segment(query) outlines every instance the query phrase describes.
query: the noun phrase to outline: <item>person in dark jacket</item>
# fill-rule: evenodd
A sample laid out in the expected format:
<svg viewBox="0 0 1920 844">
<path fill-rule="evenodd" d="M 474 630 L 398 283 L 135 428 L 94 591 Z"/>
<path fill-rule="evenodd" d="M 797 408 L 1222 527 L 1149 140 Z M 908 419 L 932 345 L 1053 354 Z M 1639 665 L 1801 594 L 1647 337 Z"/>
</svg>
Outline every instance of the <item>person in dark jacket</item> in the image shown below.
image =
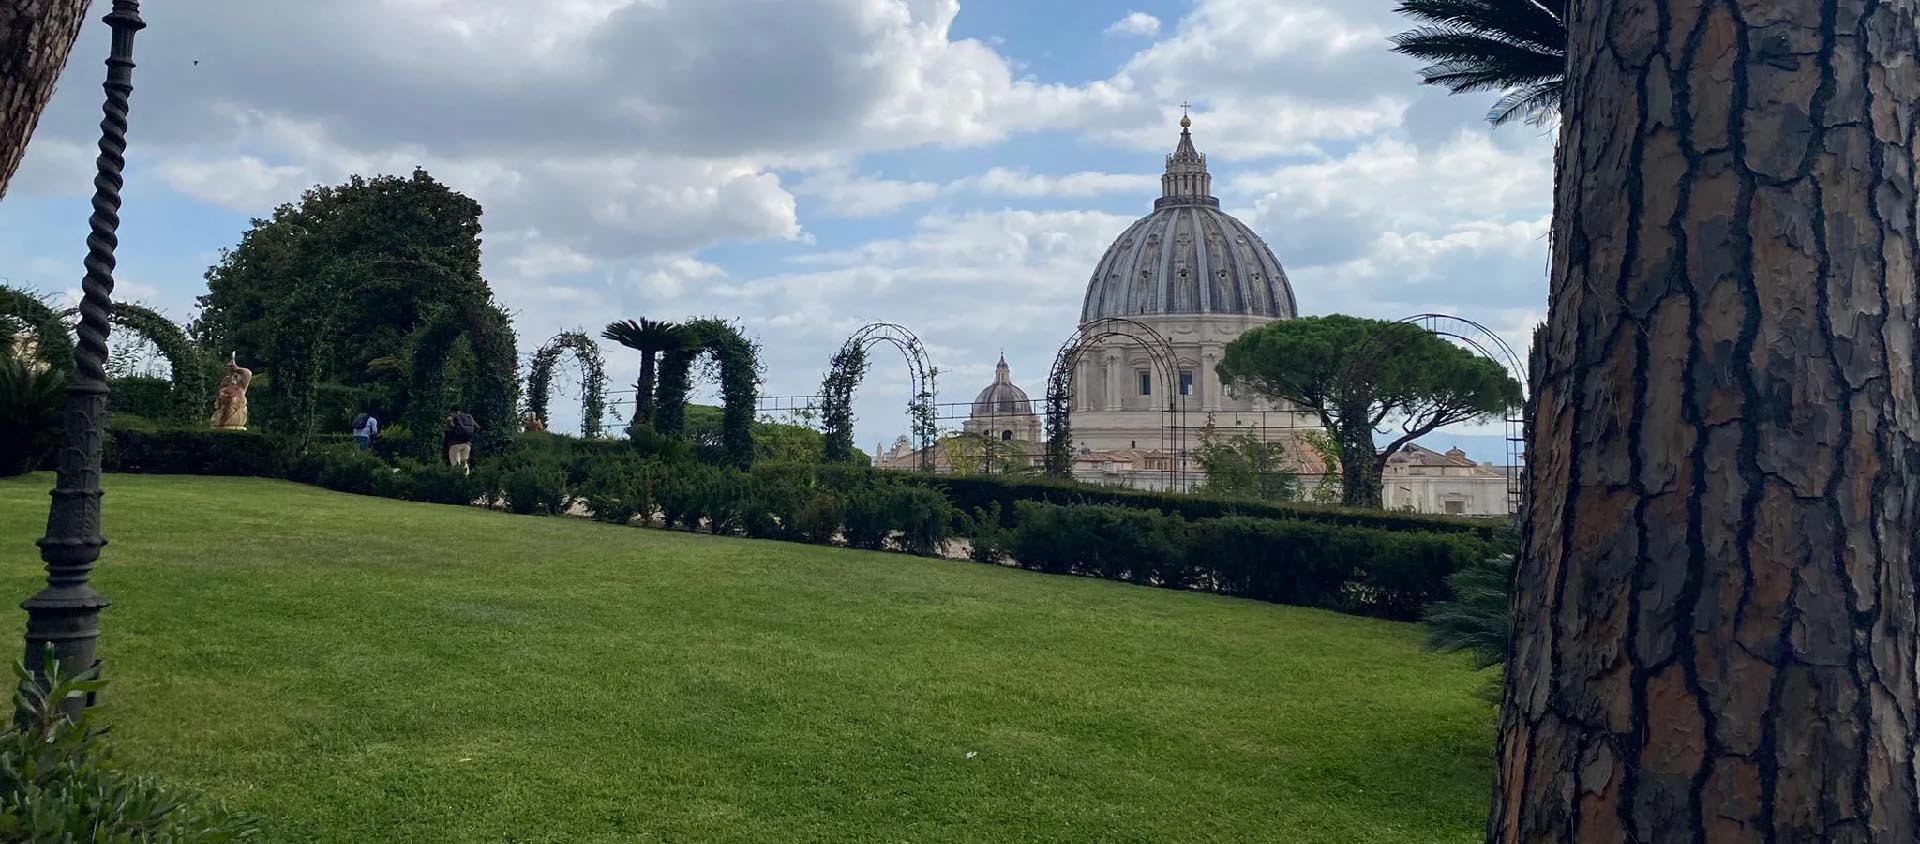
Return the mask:
<svg viewBox="0 0 1920 844">
<path fill-rule="evenodd" d="M 456 411 L 449 416 L 447 428 L 443 435 L 443 443 L 449 464 L 470 473 L 470 465 L 472 444 L 477 434 L 477 423 L 473 416 L 463 411 Z"/>
</svg>

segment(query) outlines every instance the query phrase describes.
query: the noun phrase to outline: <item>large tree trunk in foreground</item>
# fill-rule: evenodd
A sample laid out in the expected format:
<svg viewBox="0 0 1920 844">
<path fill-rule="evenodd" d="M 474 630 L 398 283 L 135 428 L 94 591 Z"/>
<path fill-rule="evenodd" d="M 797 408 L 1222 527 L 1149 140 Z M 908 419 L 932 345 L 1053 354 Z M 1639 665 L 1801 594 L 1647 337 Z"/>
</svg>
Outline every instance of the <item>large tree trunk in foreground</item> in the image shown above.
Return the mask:
<svg viewBox="0 0 1920 844">
<path fill-rule="evenodd" d="M 55 84 L 81 28 L 89 4 L 88 0 L 0 0 L 0 199 L 4 197 L 11 178 L 20 162 L 40 115 L 54 91 Z"/>
<path fill-rule="evenodd" d="M 1528 452 L 1531 495 L 1515 595 L 1515 636 L 1501 727 L 1491 842 L 1914 842 L 1920 829 L 1916 790 L 1915 512 L 1920 405 L 1915 396 L 1915 212 L 1916 0 L 1595 0 L 1572 5 L 1568 92 L 1558 163 L 1552 292 Z"/>
</svg>

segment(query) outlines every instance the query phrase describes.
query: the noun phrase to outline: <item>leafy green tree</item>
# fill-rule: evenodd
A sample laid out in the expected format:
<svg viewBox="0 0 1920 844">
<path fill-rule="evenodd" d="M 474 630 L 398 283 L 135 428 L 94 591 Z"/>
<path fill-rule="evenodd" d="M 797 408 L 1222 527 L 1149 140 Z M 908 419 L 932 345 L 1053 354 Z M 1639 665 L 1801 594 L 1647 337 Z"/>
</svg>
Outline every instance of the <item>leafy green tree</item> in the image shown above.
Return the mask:
<svg viewBox="0 0 1920 844">
<path fill-rule="evenodd" d="M 1196 490 L 1202 493 L 1269 500 L 1291 500 L 1299 496 L 1298 478 L 1287 468 L 1285 444 L 1278 442 L 1263 441 L 1249 433 L 1221 436 L 1210 422 L 1203 430 L 1195 457 L 1207 478 Z"/>
<path fill-rule="evenodd" d="M 321 384 L 337 385 L 398 419 L 408 415 L 410 355 L 418 332 L 431 321 L 452 313 L 465 333 L 486 333 L 489 340 L 471 345 L 489 356 L 469 368 L 469 383 L 481 378 L 480 370 L 517 370 L 517 356 L 508 337 L 496 337 L 509 322 L 480 273 L 481 205 L 417 169 L 409 176 L 353 177 L 344 185 L 314 188 L 253 225 L 206 273 L 208 293 L 198 299 L 202 312 L 190 329 L 209 358 L 225 361 L 231 353 L 264 376 L 269 387 L 261 411 L 270 424 L 293 427 L 308 423 L 316 395 L 339 393 L 318 389 Z M 512 419 L 482 419 L 483 426 L 511 425 Z M 481 405 L 474 396 L 457 403 Z"/>
<path fill-rule="evenodd" d="M 1395 51 L 1430 63 L 1421 71 L 1425 83 L 1443 86 L 1455 94 L 1495 90 L 1501 94 L 1486 117 L 1495 127 L 1519 118 L 1536 125 L 1551 121 L 1559 112 L 1565 84 L 1567 29 L 1562 12 L 1565 0 L 1404 0 L 1396 11 L 1422 24 L 1392 37 Z"/>
<path fill-rule="evenodd" d="M 1223 380 L 1316 414 L 1339 446 L 1344 503 L 1378 508 L 1381 496 L 1381 476 L 1389 458 L 1407 444 L 1443 426 L 1485 418 L 1522 404 L 1521 386 L 1500 365 L 1414 325 L 1338 315 L 1272 322 L 1243 334 L 1227 346 L 1217 370 Z M 1388 424 L 1398 425 L 1399 433 L 1385 448 L 1376 448 L 1374 434 Z"/>
<path fill-rule="evenodd" d="M 643 319 L 637 321 L 629 320 L 610 323 L 603 331 L 603 337 L 641 353 L 642 357 L 636 387 L 636 397 L 631 426 L 636 429 L 651 427 L 658 357 L 662 353 L 686 348 L 690 341 L 687 330 L 677 324 Z"/>
</svg>

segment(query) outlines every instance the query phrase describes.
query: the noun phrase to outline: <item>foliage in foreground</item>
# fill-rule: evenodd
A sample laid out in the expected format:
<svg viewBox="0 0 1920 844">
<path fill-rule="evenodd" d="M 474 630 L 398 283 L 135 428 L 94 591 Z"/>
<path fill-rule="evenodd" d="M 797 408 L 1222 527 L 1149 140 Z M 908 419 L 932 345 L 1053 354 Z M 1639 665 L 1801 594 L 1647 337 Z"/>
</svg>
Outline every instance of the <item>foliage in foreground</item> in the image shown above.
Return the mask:
<svg viewBox="0 0 1920 844">
<path fill-rule="evenodd" d="M 1452 94 L 1493 91 L 1501 94 L 1485 118 L 1496 127 L 1520 118 L 1533 125 L 1546 124 L 1559 114 L 1564 92 L 1568 30 L 1563 16 L 1554 10 L 1565 4 L 1538 0 L 1405 0 L 1396 11 L 1420 23 L 1419 27 L 1393 36 L 1395 51 L 1430 63 L 1422 69 L 1423 83 L 1447 87 Z"/>
<path fill-rule="evenodd" d="M 93 844 L 221 844 L 252 839 L 256 831 L 251 822 L 200 796 L 164 786 L 152 778 L 129 774 L 115 767 L 104 741 L 108 729 L 94 726 L 92 709 L 83 710 L 76 721 L 62 710 L 68 700 L 96 693 L 104 686 L 97 665 L 65 677 L 50 647 L 45 658 L 48 677 L 36 677 L 17 661 L 13 669 L 19 685 L 14 697 L 17 723 L 0 741 L 0 842 L 67 842 Z"/>
<path fill-rule="evenodd" d="M 55 369 L 38 366 L 12 354 L 0 352 L 0 477 L 22 474 L 51 452 L 58 439 L 60 413 L 64 399 L 65 377 Z"/>
<path fill-rule="evenodd" d="M 1513 560 L 1512 555 L 1499 555 L 1473 564 L 1447 578 L 1452 598 L 1429 605 L 1423 619 L 1428 629 L 1428 647 L 1439 652 L 1468 652 L 1478 667 L 1484 668 L 1505 663 L 1508 654 L 1511 619 L 1509 594 Z"/>
</svg>

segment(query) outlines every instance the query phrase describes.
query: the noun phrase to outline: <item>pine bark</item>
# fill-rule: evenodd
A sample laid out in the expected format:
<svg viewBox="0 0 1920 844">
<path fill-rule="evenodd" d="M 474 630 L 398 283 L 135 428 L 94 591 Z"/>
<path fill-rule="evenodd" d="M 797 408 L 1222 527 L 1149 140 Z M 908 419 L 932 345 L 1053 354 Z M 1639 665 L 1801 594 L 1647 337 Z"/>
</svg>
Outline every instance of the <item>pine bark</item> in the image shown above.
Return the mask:
<svg viewBox="0 0 1920 844">
<path fill-rule="evenodd" d="M 1620 0 L 1572 4 L 1566 104 L 1558 155 L 1550 317 L 1536 359 L 1523 556 L 1515 578 L 1515 635 L 1502 716 L 1490 842 L 1913 842 L 1920 831 L 1916 783 L 1916 500 L 1920 498 L 1920 401 L 1916 400 L 1914 108 L 1920 99 L 1913 0 Z"/>
<path fill-rule="evenodd" d="M 83 24 L 90 0 L 0 0 L 0 199 L 4 198 L 10 180 L 18 167 L 41 114 L 53 94 L 57 80 Z"/>
</svg>

